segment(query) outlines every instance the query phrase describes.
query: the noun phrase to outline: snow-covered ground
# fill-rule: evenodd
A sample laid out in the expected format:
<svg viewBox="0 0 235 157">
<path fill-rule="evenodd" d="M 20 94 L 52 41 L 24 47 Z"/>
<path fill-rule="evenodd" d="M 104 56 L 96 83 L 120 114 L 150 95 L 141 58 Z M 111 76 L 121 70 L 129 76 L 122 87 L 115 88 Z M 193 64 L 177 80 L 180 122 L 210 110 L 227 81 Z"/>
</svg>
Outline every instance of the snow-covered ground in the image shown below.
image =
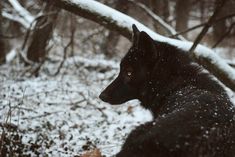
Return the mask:
<svg viewBox="0 0 235 157">
<path fill-rule="evenodd" d="M 4 146 L 5 152 L 13 152 L 21 156 L 27 154 L 30 156 L 59 156 L 64 157 L 69 156 L 78 156 L 87 150 L 96 148 L 100 149 L 102 155 L 109 157 L 118 152 L 125 138 L 134 127 L 151 119 L 150 113 L 140 107 L 138 101 L 132 101 L 120 106 L 112 106 L 99 100 L 98 96 L 101 91 L 118 73 L 118 62 L 104 60 L 103 57 L 97 56 L 91 59 L 79 57 L 68 58 L 65 63 L 59 74 L 55 76 L 48 75 L 57 70 L 58 64 L 54 63 L 45 63 L 41 69 L 38 77 L 30 77 L 24 66 L 16 63 L 10 63 L 0 66 L 0 132 Z"/>
</svg>

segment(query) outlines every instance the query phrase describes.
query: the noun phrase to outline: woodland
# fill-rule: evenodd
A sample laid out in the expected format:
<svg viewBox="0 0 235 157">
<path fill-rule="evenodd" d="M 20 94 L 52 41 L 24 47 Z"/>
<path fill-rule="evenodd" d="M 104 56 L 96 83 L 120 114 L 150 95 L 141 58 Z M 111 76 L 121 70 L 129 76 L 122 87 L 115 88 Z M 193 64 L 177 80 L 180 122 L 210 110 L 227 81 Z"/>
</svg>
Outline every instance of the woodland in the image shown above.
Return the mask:
<svg viewBox="0 0 235 157">
<path fill-rule="evenodd" d="M 133 0 L 14 0 L 2 0 L 0 4 L 0 157 L 32 156 L 91 157 L 113 156 L 119 151 L 125 139 L 132 129 L 152 118 L 151 114 L 140 106 L 138 101 L 134 100 L 119 106 L 112 106 L 103 102 L 98 98 L 99 94 L 118 74 L 120 61 L 132 44 L 132 24 L 136 25 L 139 30 L 147 32 L 155 41 L 168 43 L 186 51 L 193 60 L 214 76 L 226 90 L 231 99 L 235 105 L 235 0 Z"/>
</svg>

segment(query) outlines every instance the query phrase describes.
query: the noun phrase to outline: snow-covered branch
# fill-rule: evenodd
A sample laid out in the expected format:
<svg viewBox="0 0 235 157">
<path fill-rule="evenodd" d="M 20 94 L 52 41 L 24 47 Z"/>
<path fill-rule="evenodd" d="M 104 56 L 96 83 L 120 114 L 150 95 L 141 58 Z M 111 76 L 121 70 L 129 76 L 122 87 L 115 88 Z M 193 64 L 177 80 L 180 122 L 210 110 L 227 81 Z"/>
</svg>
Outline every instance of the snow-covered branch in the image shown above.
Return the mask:
<svg viewBox="0 0 235 157">
<path fill-rule="evenodd" d="M 35 17 L 23 7 L 21 5 L 17 0 L 8 0 L 10 4 L 11 4 L 14 9 L 15 12 L 16 10 L 16 13 L 9 13 L 4 11 L 2 12 L 2 16 L 13 21 L 17 22 L 23 26 L 24 28 L 29 29 L 31 25 L 34 21 Z"/>
<path fill-rule="evenodd" d="M 139 30 L 147 32 L 151 37 L 157 41 L 166 42 L 170 44 L 178 47 L 186 51 L 190 49 L 193 44 L 192 42 L 178 40 L 165 37 L 154 32 L 144 25 L 136 20 L 122 13 L 96 1 L 92 0 L 56 0 L 56 5 L 66 10 L 98 23 L 106 27 L 107 28 L 118 32 L 129 39 L 131 39 L 132 34 L 132 30 L 131 28 L 132 24 L 135 24 Z M 202 45 L 198 45 L 194 52 L 194 59 L 209 70 L 213 74 L 226 85 L 230 88 L 235 91 L 235 70 L 231 67 L 210 49 Z"/>
<path fill-rule="evenodd" d="M 20 3 L 16 0 L 8 0 L 9 2 L 16 11 L 21 18 L 25 19 L 26 22 L 30 24 L 31 23 L 33 22 L 34 18 L 24 7 L 22 7 Z"/>
</svg>

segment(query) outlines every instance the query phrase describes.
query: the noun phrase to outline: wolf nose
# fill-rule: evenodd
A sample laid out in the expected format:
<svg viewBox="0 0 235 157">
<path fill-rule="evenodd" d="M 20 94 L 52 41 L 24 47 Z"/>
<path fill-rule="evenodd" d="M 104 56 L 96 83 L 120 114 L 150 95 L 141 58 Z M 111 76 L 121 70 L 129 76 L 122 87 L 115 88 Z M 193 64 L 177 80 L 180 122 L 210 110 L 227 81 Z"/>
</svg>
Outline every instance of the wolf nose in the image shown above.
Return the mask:
<svg viewBox="0 0 235 157">
<path fill-rule="evenodd" d="M 104 101 L 107 101 L 108 97 L 108 95 L 102 92 L 99 96 L 100 99 Z"/>
</svg>

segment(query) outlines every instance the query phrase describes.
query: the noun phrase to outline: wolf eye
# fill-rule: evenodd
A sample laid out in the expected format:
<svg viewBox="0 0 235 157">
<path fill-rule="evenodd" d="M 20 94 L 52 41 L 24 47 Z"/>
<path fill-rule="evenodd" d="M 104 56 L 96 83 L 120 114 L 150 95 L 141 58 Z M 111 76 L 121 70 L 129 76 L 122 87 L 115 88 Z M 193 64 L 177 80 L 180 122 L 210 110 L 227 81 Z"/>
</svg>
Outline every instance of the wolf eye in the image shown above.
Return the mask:
<svg viewBox="0 0 235 157">
<path fill-rule="evenodd" d="M 130 71 L 126 71 L 123 76 L 124 80 L 125 83 L 126 81 L 126 83 L 130 81 L 132 78 L 132 72 Z"/>
<path fill-rule="evenodd" d="M 127 72 L 127 75 L 130 76 L 132 75 L 132 72 L 128 71 L 130 72 Z"/>
</svg>

